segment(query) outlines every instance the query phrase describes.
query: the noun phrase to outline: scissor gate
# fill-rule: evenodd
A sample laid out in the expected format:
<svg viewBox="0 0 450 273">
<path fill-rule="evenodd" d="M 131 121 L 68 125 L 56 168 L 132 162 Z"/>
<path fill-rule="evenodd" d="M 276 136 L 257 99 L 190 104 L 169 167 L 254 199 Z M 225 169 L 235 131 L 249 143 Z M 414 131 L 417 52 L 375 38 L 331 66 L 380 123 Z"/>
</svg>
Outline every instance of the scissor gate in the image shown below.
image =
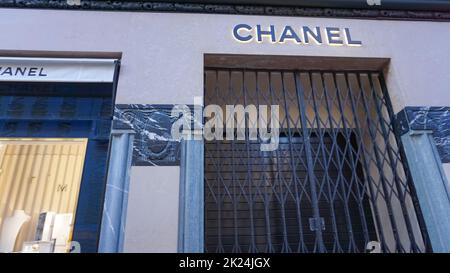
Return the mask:
<svg viewBox="0 0 450 273">
<path fill-rule="evenodd" d="M 261 141 L 249 140 L 247 129 L 245 140 L 214 140 L 205 142 L 205 251 L 210 252 L 366 252 L 371 251 L 392 252 L 423 252 L 429 250 L 420 212 L 393 129 L 393 112 L 381 73 L 375 72 L 297 71 L 286 71 L 219 69 L 205 69 L 205 105 L 216 104 L 225 109 L 225 105 L 279 105 L 279 146 L 275 151 L 260 151 Z M 247 115 L 245 123 L 250 122 Z"/>
</svg>

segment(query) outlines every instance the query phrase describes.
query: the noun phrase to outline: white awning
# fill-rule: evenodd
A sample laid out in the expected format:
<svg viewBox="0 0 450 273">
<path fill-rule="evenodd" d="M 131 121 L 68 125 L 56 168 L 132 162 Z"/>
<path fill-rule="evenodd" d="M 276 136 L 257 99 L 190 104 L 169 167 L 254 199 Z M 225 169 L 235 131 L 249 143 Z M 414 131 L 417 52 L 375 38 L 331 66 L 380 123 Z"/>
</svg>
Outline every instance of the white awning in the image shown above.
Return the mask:
<svg viewBox="0 0 450 273">
<path fill-rule="evenodd" d="M 0 81 L 15 81 L 38 82 L 99 82 L 113 82 L 114 74 L 117 59 L 99 59 L 77 58 L 32 58 L 0 57 Z"/>
</svg>

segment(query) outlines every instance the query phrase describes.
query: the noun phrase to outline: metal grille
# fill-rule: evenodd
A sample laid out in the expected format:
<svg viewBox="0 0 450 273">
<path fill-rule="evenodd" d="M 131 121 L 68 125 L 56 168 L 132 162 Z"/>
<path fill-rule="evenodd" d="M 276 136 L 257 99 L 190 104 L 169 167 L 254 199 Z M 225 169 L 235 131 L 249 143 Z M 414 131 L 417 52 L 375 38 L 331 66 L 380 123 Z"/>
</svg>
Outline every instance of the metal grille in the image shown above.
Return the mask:
<svg viewBox="0 0 450 273">
<path fill-rule="evenodd" d="M 260 141 L 214 140 L 205 142 L 205 251 L 210 252 L 366 252 L 368 243 L 373 241 L 380 246 L 381 252 L 423 252 L 429 249 L 421 219 L 421 215 L 403 163 L 391 121 L 393 113 L 381 73 L 373 72 L 326 72 L 205 69 L 205 105 L 216 104 L 225 109 L 225 105 L 280 105 L 280 143 L 277 150 L 270 152 L 260 151 Z"/>
</svg>

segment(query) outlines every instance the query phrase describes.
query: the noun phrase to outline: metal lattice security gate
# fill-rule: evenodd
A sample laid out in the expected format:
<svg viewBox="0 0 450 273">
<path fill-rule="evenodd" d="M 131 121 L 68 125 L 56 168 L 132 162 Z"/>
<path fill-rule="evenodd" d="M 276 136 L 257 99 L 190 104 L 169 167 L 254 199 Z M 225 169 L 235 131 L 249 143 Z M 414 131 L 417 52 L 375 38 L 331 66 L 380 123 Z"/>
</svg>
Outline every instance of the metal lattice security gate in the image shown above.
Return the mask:
<svg viewBox="0 0 450 273">
<path fill-rule="evenodd" d="M 260 141 L 216 140 L 205 142 L 205 251 L 210 252 L 366 252 L 368 243 L 379 244 L 381 252 L 421 252 L 429 250 L 425 230 L 421 224 L 421 214 L 407 176 L 406 167 L 402 161 L 391 120 L 393 113 L 381 74 L 377 72 L 321 72 L 211 69 L 205 69 L 205 105 L 216 104 L 225 109 L 225 105 L 280 105 L 280 143 L 276 151 L 266 152 L 260 151 Z"/>
</svg>

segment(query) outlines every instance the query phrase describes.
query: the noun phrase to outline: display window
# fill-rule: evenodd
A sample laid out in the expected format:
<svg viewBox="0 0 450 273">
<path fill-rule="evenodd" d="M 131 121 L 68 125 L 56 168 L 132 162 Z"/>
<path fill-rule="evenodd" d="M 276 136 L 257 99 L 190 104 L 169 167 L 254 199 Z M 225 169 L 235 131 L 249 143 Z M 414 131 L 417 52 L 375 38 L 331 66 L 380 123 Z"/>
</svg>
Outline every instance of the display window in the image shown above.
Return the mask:
<svg viewBox="0 0 450 273">
<path fill-rule="evenodd" d="M 96 252 L 98 242 L 106 181 L 109 143 L 112 120 L 114 82 L 118 63 L 111 59 L 81 59 L 0 57 L 0 65 L 5 72 L 0 76 L 0 253 L 54 253 L 77 252 Z"/>
<path fill-rule="evenodd" d="M 86 151 L 87 139 L 59 139 L 37 138 L 24 139 L 2 138 L 0 142 L 0 252 L 68 252 L 71 240 L 83 167 Z"/>
</svg>

